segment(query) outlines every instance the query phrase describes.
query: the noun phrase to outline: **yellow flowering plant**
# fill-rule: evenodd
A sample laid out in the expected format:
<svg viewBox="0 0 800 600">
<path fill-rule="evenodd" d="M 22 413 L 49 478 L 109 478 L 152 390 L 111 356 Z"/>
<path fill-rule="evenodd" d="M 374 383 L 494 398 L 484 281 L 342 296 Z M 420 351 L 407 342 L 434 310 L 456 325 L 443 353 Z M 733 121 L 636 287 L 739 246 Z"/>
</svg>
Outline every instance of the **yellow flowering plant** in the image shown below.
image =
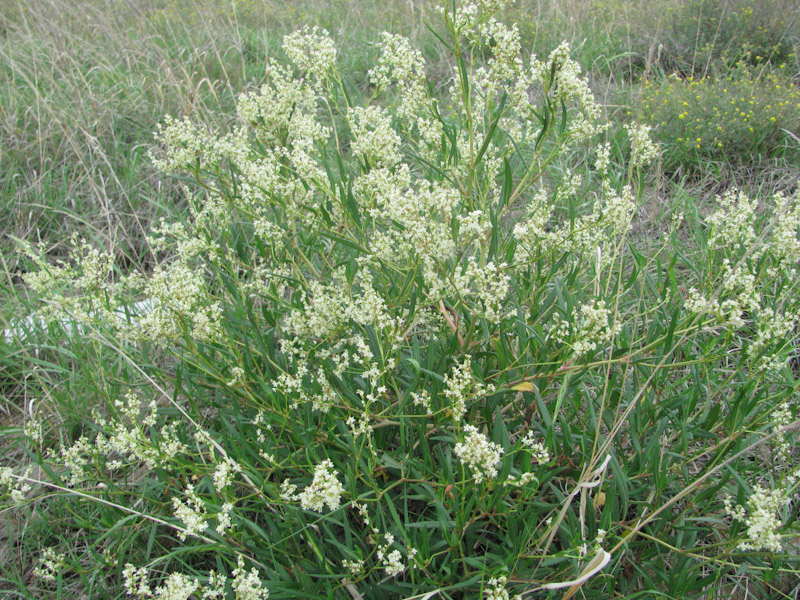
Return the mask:
<svg viewBox="0 0 800 600">
<path fill-rule="evenodd" d="M 660 141 L 664 150 L 664 165 L 669 172 L 681 168 L 685 171 L 700 170 L 706 160 L 749 166 L 772 159 L 781 159 L 795 165 L 800 161 L 800 144 L 794 136 L 800 129 L 800 91 L 795 83 L 779 69 L 763 71 L 740 62 L 729 74 L 715 77 L 684 78 L 674 75 L 663 80 L 645 83 L 641 104 L 644 121 L 653 127 L 654 137 Z"/>
</svg>

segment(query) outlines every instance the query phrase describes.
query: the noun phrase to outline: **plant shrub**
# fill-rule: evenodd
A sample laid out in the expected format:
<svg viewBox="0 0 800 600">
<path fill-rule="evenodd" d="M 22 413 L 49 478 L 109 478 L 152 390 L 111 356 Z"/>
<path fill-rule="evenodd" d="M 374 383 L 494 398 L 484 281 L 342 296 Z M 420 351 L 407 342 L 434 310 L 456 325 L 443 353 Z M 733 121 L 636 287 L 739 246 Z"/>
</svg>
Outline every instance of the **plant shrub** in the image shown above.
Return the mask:
<svg viewBox="0 0 800 600">
<path fill-rule="evenodd" d="M 600 111 L 565 44 L 543 59 L 522 60 L 517 30 L 492 19 L 501 1 L 446 8 L 438 35 L 451 56 L 452 74 L 444 102 L 432 97 L 421 55 L 404 37 L 385 34 L 371 78 L 374 96 L 358 105 L 336 72 L 336 49 L 324 31 L 309 28 L 284 39 L 285 62 L 272 61 L 262 90 L 243 94 L 237 103 L 241 127 L 223 136 L 172 118 L 160 130 L 156 165 L 186 180 L 192 219 L 159 227 L 150 244 L 163 260 L 148 277 L 120 276 L 108 255 L 77 239 L 70 260 L 50 265 L 32 248 L 28 285 L 38 294 L 43 318 L 78 323 L 50 349 L 76 358 L 69 346 L 81 344 L 97 356 L 85 399 L 97 402 L 94 418 L 72 436 L 42 409 L 26 440 L 44 475 L 0 470 L 3 502 L 16 512 L 53 510 L 66 497 L 85 544 L 72 544 L 63 532 L 38 548 L 36 591 L 47 594 L 81 578 L 95 597 L 182 598 L 508 598 L 513 594 L 581 593 L 598 598 L 652 590 L 683 596 L 705 592 L 723 577 L 740 577 L 738 563 L 768 553 L 777 575 L 797 567 L 789 548 L 798 527 L 786 514 L 798 477 L 790 459 L 796 385 L 789 363 L 798 308 L 796 268 L 799 255 L 800 197 L 776 197 L 769 225 L 756 219 L 755 202 L 736 191 L 724 196 L 695 241 L 698 255 L 684 261 L 675 216 L 669 245 L 644 256 L 627 242 L 637 200 L 641 170 L 658 155 L 645 126 L 630 126 L 629 165 L 611 164 L 611 145 L 597 142 Z M 572 173 L 562 160 L 592 152 L 593 169 Z M 87 575 L 86 562 L 107 572 L 105 588 Z M 584 177 L 592 180 L 595 196 L 577 195 Z M 662 570 L 667 552 L 680 576 Z"/>
<path fill-rule="evenodd" d="M 751 164 L 768 159 L 782 157 L 794 162 L 800 160 L 800 145 L 791 135 L 800 131 L 800 91 L 794 83 L 781 75 L 780 70 L 759 74 L 740 62 L 729 75 L 717 78 L 683 79 L 675 75 L 656 83 L 646 81 L 641 104 L 644 120 L 653 126 L 656 138 L 663 144 L 665 165 L 668 170 L 702 168 L 704 160 L 722 161 L 737 165 Z"/>
</svg>

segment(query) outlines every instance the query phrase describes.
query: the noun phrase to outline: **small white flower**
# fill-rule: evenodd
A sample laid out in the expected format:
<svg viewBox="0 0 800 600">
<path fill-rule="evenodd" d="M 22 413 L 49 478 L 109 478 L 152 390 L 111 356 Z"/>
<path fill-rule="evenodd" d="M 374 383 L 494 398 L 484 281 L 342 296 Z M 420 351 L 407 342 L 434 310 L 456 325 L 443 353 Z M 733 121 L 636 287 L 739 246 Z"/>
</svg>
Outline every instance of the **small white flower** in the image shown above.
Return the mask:
<svg viewBox="0 0 800 600">
<path fill-rule="evenodd" d="M 197 591 L 200 586 L 198 582 L 182 574 L 176 573 L 171 573 L 165 580 L 163 585 L 156 588 L 155 593 L 155 597 L 160 600 L 189 600 L 192 595 Z"/>
<path fill-rule="evenodd" d="M 20 504 L 24 502 L 27 494 L 33 488 L 24 480 L 28 475 L 27 471 L 24 476 L 19 477 L 15 476 L 11 468 L 7 467 L 0 467 L 0 497 L 7 492 L 14 503 Z"/>
<path fill-rule="evenodd" d="M 237 568 L 232 573 L 233 578 L 232 587 L 237 600 L 267 600 L 269 596 L 268 590 L 264 587 L 256 569 L 252 568 L 249 572 L 244 569 L 244 563 L 243 558 L 239 555 Z"/>
<path fill-rule="evenodd" d="M 738 548 L 742 550 L 766 550 L 774 552 L 781 552 L 781 536 L 778 530 L 782 525 L 778 513 L 789 500 L 788 495 L 784 489 L 771 490 L 756 483 L 753 490 L 753 494 L 747 499 L 747 508 L 740 506 L 733 507 L 729 497 L 725 498 L 725 509 L 734 519 L 747 524 L 746 540 L 739 544 Z"/>
<path fill-rule="evenodd" d="M 223 504 L 221 512 L 217 514 L 217 525 L 216 530 L 218 534 L 223 535 L 231 527 L 232 523 L 231 514 L 233 510 L 233 504 L 229 503 Z"/>
<path fill-rule="evenodd" d="M 245 372 L 243 368 L 236 366 L 231 369 L 231 378 L 226 382 L 226 386 L 231 387 L 235 386 L 241 382 L 244 376 Z"/>
<path fill-rule="evenodd" d="M 431 396 L 428 391 L 423 389 L 419 392 L 412 392 L 411 395 L 412 402 L 415 406 L 419 406 L 423 408 L 428 416 L 434 415 L 433 414 L 431 403 Z"/>
<path fill-rule="evenodd" d="M 390 547 L 394 544 L 395 538 L 391 533 L 384 534 L 385 544 L 378 547 L 377 553 L 377 557 L 381 564 L 384 568 L 388 577 L 395 577 L 405 570 L 406 566 L 403 562 L 401 552 L 397 549 L 390 551 Z M 409 558 L 413 559 L 416 554 L 416 550 L 408 549 Z"/>
<path fill-rule="evenodd" d="M 194 485 L 188 484 L 186 490 L 187 501 L 185 502 L 176 497 L 172 499 L 173 509 L 176 517 L 183 522 L 185 529 L 178 534 L 181 540 L 185 540 L 188 536 L 196 536 L 205 531 L 207 527 L 206 516 L 207 518 L 207 511 L 200 498 L 194 490 Z"/>
<path fill-rule="evenodd" d="M 335 510 L 340 506 L 341 496 L 344 491 L 342 484 L 337 480 L 338 472 L 333 467 L 333 462 L 327 459 L 316 466 L 313 480 L 311 484 L 297 496 L 304 509 L 321 512 L 326 503 L 330 510 Z"/>
<path fill-rule="evenodd" d="M 648 164 L 654 160 L 658 155 L 658 148 L 652 141 L 649 134 L 652 127 L 640 124 L 630 125 L 625 124 L 625 128 L 631 141 L 631 154 L 630 163 L 632 167 L 640 167 Z"/>
<path fill-rule="evenodd" d="M 58 553 L 52 548 L 49 547 L 44 549 L 40 557 L 38 566 L 33 571 L 34 576 L 44 581 L 54 582 L 58 573 L 66 566 L 65 557 L 64 553 Z"/>
<path fill-rule="evenodd" d="M 551 457 L 549 452 L 543 443 L 535 438 L 535 434 L 533 431 L 529 431 L 522 440 L 522 444 L 532 453 L 532 460 L 541 465 L 543 465 L 550 461 Z"/>
<path fill-rule="evenodd" d="M 152 591 L 147 582 L 148 572 L 144 566 L 137 569 L 134 565 L 127 563 L 123 570 L 123 579 L 125 589 L 129 595 L 141 598 L 147 598 L 152 597 Z"/>
<path fill-rule="evenodd" d="M 229 458 L 226 458 L 218 464 L 213 476 L 213 483 L 216 490 L 221 493 L 231 484 L 236 473 L 240 473 L 242 469 L 239 464 Z"/>
<path fill-rule="evenodd" d="M 301 30 L 285 36 L 283 40 L 283 49 L 290 61 L 301 70 L 312 75 L 318 79 L 324 79 L 335 66 L 336 48 L 328 32 L 315 26 L 310 31 L 307 26 Z"/>
<path fill-rule="evenodd" d="M 285 479 L 281 485 L 280 494 L 280 498 L 285 502 L 291 502 L 295 501 L 299 498 L 296 493 L 297 489 L 297 486 L 291 483 L 289 479 Z"/>
<path fill-rule="evenodd" d="M 345 558 L 342 562 L 343 567 L 347 569 L 352 577 L 357 577 L 363 573 L 364 569 L 364 561 L 359 559 L 351 561 L 346 559 Z"/>
<path fill-rule="evenodd" d="M 511 600 L 509 593 L 506 589 L 507 577 L 502 576 L 497 578 L 493 578 L 488 581 L 487 587 L 484 588 L 484 600 Z M 514 600 L 521 599 L 521 596 L 514 596 Z"/>
<path fill-rule="evenodd" d="M 477 428 L 468 424 L 465 428 L 466 436 L 464 441 L 456 444 L 454 451 L 462 463 L 471 469 L 476 482 L 480 483 L 485 479 L 491 479 L 497 476 L 498 472 L 497 468 L 504 450 L 500 445 L 489 441 L 487 437 L 479 432 Z"/>
</svg>

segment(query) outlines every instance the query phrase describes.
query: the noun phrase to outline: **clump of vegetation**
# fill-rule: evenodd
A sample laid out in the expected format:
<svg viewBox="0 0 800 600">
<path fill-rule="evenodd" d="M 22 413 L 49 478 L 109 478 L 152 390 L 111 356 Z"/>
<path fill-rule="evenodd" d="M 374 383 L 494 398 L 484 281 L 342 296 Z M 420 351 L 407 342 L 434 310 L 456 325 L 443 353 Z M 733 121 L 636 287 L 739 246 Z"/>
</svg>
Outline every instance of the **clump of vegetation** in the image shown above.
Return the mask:
<svg viewBox="0 0 800 600">
<path fill-rule="evenodd" d="M 767 211 L 739 190 L 723 194 L 706 220 L 675 214 L 659 246 L 642 252 L 629 236 L 642 195 L 643 170 L 659 155 L 645 124 L 628 124 L 625 160 L 604 138 L 608 124 L 566 42 L 541 58 L 523 56 L 519 31 L 495 19 L 505 0 L 446 4 L 435 35 L 451 68 L 441 91 L 430 88 L 424 56 L 407 37 L 385 33 L 369 77 L 371 97 L 362 100 L 340 76 L 337 47 L 325 30 L 308 27 L 284 37 L 281 57 L 268 60 L 265 85 L 237 97 L 235 126 L 219 131 L 184 116 L 163 121 L 152 164 L 182 182 L 190 217 L 160 224 L 146 242 L 157 262 L 150 272 L 129 274 L 114 252 L 75 237 L 68 257 L 56 262 L 33 244 L 22 244 L 35 315 L 5 332 L 31 375 L 26 390 L 46 400 L 25 405 L 25 423 L 14 439 L 24 458 L 0 468 L 0 502 L 11 527 L 29 527 L 0 585 L 33 596 L 149 599 L 422 598 L 627 597 L 648 593 L 692 598 L 745 583 L 751 594 L 790 587 L 798 568 L 798 525 L 789 512 L 800 478 L 794 447 L 797 412 L 794 331 L 800 322 L 797 267 L 800 256 L 800 194 L 772 196 Z"/>
<path fill-rule="evenodd" d="M 751 65 L 767 63 L 776 66 L 794 62 L 797 40 L 798 13 L 796 3 L 785 0 L 767 0 L 756 3 L 749 0 L 696 0 L 691 2 L 683 2 L 668 8 L 668 20 L 665 24 L 662 55 L 666 67 L 679 70 L 687 76 L 702 77 L 706 75 L 725 73 L 738 62 L 746 62 Z"/>
<path fill-rule="evenodd" d="M 800 146 L 797 135 L 800 130 L 800 90 L 794 82 L 782 75 L 780 70 L 761 73 L 740 62 L 735 70 L 722 77 L 682 78 L 676 74 L 658 83 L 645 82 L 641 104 L 645 120 L 650 123 L 664 148 L 665 165 L 668 170 L 701 168 L 704 161 L 719 161 L 735 165 L 752 165 L 767 159 L 782 158 L 797 163 L 800 158 Z"/>
</svg>

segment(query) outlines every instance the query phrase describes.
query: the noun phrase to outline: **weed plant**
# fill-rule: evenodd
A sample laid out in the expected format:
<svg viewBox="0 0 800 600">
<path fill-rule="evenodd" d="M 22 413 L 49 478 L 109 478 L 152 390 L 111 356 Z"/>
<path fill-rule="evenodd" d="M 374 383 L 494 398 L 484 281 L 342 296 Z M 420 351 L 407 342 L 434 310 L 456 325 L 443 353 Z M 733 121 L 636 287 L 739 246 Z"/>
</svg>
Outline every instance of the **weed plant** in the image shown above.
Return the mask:
<svg viewBox="0 0 800 600">
<path fill-rule="evenodd" d="M 767 0 L 757 3 L 747 0 L 694 0 L 689 2 L 683 2 L 668 8 L 668 23 L 663 42 L 666 47 L 662 48 L 663 66 L 671 70 L 680 70 L 684 75 L 697 78 L 724 73 L 741 61 L 753 66 L 766 62 L 774 66 L 796 63 L 798 12 L 795 4 L 784 0 Z"/>
<path fill-rule="evenodd" d="M 800 142 L 796 134 L 800 129 L 800 91 L 792 80 L 781 75 L 781 69 L 761 73 L 741 62 L 728 75 L 718 78 L 683 79 L 676 75 L 657 83 L 645 82 L 641 106 L 646 122 L 653 124 L 657 139 L 663 143 L 666 170 L 673 171 L 680 167 L 687 169 L 712 161 L 724 162 L 733 165 L 752 165 L 779 158 L 794 164 L 800 163 Z"/>
<path fill-rule="evenodd" d="M 366 101 L 339 76 L 337 48 L 324 30 L 308 27 L 284 38 L 282 60 L 270 59 L 264 87 L 238 96 L 238 125 L 222 133 L 184 117 L 165 119 L 153 163 L 182 182 L 191 218 L 163 223 L 149 235 L 149 250 L 159 259 L 151 274 L 127 273 L 110 252 L 75 236 L 68 259 L 55 261 L 29 243 L 26 283 L 36 295 L 38 316 L 52 324 L 9 341 L 30 374 L 31 397 L 48 399 L 26 404 L 26 421 L 0 477 L 1 508 L 15 553 L 0 565 L 3 586 L 22 597 L 73 598 L 446 598 L 706 596 L 711 593 L 789 594 L 797 582 L 796 353 L 800 195 L 775 195 L 766 211 L 736 189 L 720 196 L 710 217 L 675 215 L 662 246 L 645 254 L 628 239 L 646 166 L 659 155 L 644 125 L 627 126 L 631 152 L 624 163 L 613 160 L 600 110 L 566 43 L 542 58 L 522 59 L 519 32 L 493 18 L 505 1 L 447 5 L 432 32 L 448 60 L 444 93 L 429 87 L 424 56 L 405 36 L 384 34 Z M 563 159 L 577 156 L 593 166 L 580 172 L 565 169 Z"/>
</svg>

